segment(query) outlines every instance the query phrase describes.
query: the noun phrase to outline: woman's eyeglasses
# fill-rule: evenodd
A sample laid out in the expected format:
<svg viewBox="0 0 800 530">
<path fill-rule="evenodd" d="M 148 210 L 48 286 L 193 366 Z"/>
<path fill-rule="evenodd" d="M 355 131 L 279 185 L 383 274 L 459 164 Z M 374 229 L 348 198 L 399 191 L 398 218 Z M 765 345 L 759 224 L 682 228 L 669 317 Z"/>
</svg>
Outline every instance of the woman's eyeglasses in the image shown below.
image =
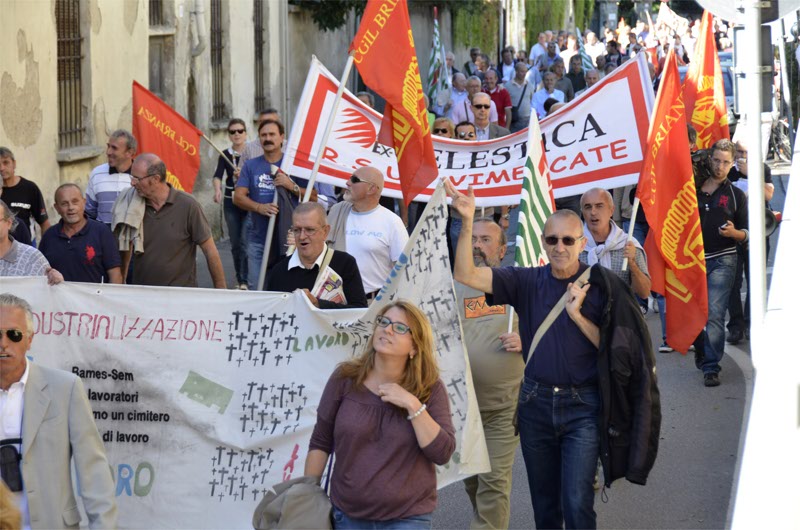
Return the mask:
<svg viewBox="0 0 800 530">
<path fill-rule="evenodd" d="M 239 134 L 243 134 L 245 133 L 245 129 L 231 129 L 233 130 L 228 130 L 228 132 L 230 135 Z"/>
<path fill-rule="evenodd" d="M 432 130 L 434 134 L 445 134 L 449 132 L 449 129 L 445 128 L 441 128 L 441 129 L 436 128 Z"/>
<path fill-rule="evenodd" d="M 394 332 L 398 334 L 403 335 L 412 332 L 409 326 L 403 323 L 399 322 L 394 322 L 384 316 L 382 316 L 377 318 L 376 323 L 379 327 L 386 328 L 391 325 Z"/>
</svg>

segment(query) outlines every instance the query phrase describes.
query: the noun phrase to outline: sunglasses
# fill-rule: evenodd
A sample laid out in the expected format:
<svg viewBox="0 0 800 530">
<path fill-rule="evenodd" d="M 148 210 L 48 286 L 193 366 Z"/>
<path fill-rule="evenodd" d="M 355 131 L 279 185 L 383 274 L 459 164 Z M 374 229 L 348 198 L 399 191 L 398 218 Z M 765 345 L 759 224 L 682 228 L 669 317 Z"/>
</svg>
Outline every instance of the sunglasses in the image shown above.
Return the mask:
<svg viewBox="0 0 800 530">
<path fill-rule="evenodd" d="M 558 244 L 559 240 L 562 241 L 565 246 L 573 246 L 578 241 L 579 241 L 585 237 L 581 236 L 577 238 L 571 236 L 567 236 L 560 238 L 556 236 L 545 236 L 544 239 L 545 243 L 550 246 L 555 246 Z"/>
<path fill-rule="evenodd" d="M 462 131 L 458 133 L 459 138 L 473 138 L 475 137 L 475 133 L 473 132 L 466 132 Z"/>
<path fill-rule="evenodd" d="M 143 177 L 139 177 L 134 175 L 130 175 L 130 178 L 135 181 L 140 182 L 151 177 L 156 176 L 154 175 L 147 175 Z"/>
<path fill-rule="evenodd" d="M 486 105 L 478 104 L 477 105 L 473 105 L 474 108 L 479 109 L 487 110 L 491 108 L 490 105 Z"/>
<path fill-rule="evenodd" d="M 245 129 L 235 129 L 231 130 L 228 130 L 228 133 L 232 135 L 235 134 L 241 134 L 245 133 Z"/>
<path fill-rule="evenodd" d="M 383 315 L 376 320 L 376 324 L 381 327 L 384 328 L 391 326 L 394 332 L 398 334 L 403 335 L 412 332 L 409 326 L 400 322 L 394 322 Z"/>
<path fill-rule="evenodd" d="M 16 329 L 5 329 L 7 330 L 0 329 L 0 340 L 3 336 L 5 334 L 11 342 L 15 343 L 19 343 L 23 338 L 25 334 L 23 331 Z"/>
<path fill-rule="evenodd" d="M 353 175 L 350 176 L 349 180 L 352 184 L 365 183 L 372 185 L 374 185 L 375 184 L 369 181 L 365 180 L 364 180 L 353 174 Z"/>
<path fill-rule="evenodd" d="M 450 132 L 448 131 L 450 130 L 446 128 L 442 128 L 440 129 L 436 128 L 432 130 L 434 134 L 442 134 Z"/>
</svg>

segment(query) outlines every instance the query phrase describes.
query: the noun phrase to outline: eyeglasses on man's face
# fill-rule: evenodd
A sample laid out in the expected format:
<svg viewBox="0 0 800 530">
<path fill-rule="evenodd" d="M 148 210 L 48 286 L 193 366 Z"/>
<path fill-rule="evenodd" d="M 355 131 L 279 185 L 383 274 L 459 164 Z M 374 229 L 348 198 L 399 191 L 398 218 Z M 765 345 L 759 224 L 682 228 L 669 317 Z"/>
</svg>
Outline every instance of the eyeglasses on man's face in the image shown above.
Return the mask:
<svg viewBox="0 0 800 530">
<path fill-rule="evenodd" d="M 475 137 L 475 133 L 471 131 L 461 131 L 459 132 L 458 133 L 458 137 L 463 139 L 466 138 L 473 138 Z"/>
<path fill-rule="evenodd" d="M 349 180 L 351 184 L 366 183 L 371 185 L 375 185 L 373 182 L 366 180 L 360 178 L 354 174 L 352 175 L 351 175 Z"/>
<path fill-rule="evenodd" d="M 16 329 L 0 329 L 0 340 L 5 335 L 11 342 L 15 343 L 19 343 L 23 338 L 25 334 L 23 331 Z"/>
<path fill-rule="evenodd" d="M 583 236 L 578 237 L 568 236 L 561 237 L 553 236 L 545 236 L 544 239 L 545 243 L 550 246 L 556 246 L 560 240 L 566 246 L 572 246 L 585 237 Z"/>
</svg>

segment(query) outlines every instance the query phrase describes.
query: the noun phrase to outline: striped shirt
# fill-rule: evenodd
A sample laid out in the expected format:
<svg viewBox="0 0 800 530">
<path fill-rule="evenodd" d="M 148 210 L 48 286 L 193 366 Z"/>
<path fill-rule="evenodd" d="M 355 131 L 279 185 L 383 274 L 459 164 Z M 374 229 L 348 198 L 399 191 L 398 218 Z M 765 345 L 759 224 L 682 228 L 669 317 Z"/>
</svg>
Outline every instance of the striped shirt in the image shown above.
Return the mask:
<svg viewBox="0 0 800 530">
<path fill-rule="evenodd" d="M 86 191 L 86 201 L 85 212 L 91 218 L 96 219 L 108 225 L 112 223 L 112 209 L 118 195 L 131 186 L 131 176 L 127 173 L 110 172 L 109 164 L 105 163 L 96 167 L 90 175 Z"/>
</svg>

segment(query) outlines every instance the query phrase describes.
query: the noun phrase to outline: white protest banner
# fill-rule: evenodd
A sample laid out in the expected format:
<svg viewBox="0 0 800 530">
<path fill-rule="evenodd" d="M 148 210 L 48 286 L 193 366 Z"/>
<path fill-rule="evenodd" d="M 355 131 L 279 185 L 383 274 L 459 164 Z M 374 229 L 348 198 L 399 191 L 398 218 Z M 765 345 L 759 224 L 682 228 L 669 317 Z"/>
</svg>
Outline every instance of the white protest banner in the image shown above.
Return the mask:
<svg viewBox="0 0 800 530">
<path fill-rule="evenodd" d="M 598 84 L 540 123 L 555 197 L 559 198 L 579 194 L 592 187 L 613 188 L 637 183 L 639 177 L 654 98 L 646 60 L 643 56 L 625 64 L 604 77 Z M 466 142 L 433 136 L 440 176 L 449 178 L 461 191 L 473 185 L 478 207 L 518 204 L 527 152 L 527 128 L 506 137 L 482 142 Z M 376 142 L 382 117 L 345 90 L 337 113 L 334 127 L 325 149 L 318 176 L 319 181 L 343 187 L 354 170 L 363 166 L 375 166 L 385 175 L 384 195 L 400 198 L 400 186 L 394 150 Z M 304 178 L 309 178 L 339 82 L 313 57 L 310 69 L 286 149 L 282 168 L 288 173 Z M 435 183 L 414 200 L 428 201 Z"/>
<path fill-rule="evenodd" d="M 461 335 L 444 238 L 445 212 L 443 193 L 438 192 L 375 303 L 370 308 L 323 311 L 313 308 L 302 293 L 273 293 L 66 283 L 50 287 L 42 277 L 6 280 L 2 290 L 29 300 L 34 310 L 34 338 L 30 355 L 34 362 L 72 372 L 82 378 L 114 474 L 121 528 L 250 528 L 253 509 L 273 484 L 301 475 L 321 393 L 336 364 L 361 351 L 372 331 L 375 314 L 385 302 L 400 296 L 416 303 L 432 318 L 442 379 L 449 393 L 458 446 L 450 464 L 437 469 L 440 487 L 490 467 Z"/>
</svg>

